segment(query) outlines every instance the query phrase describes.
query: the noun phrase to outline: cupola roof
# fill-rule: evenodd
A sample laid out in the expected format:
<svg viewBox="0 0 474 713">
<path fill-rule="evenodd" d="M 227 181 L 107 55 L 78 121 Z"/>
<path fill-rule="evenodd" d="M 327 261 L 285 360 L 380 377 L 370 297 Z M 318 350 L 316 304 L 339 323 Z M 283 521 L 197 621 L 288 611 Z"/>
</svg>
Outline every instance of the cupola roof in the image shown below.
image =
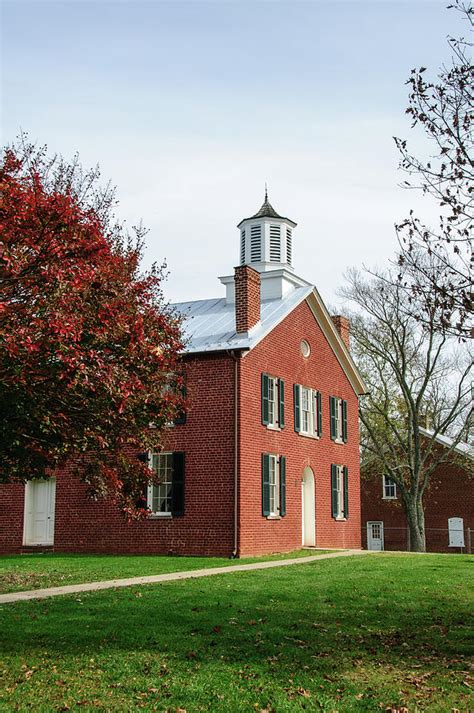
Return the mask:
<svg viewBox="0 0 474 713">
<path fill-rule="evenodd" d="M 261 207 L 257 213 L 249 217 L 244 219 L 239 223 L 237 227 L 240 227 L 241 224 L 248 220 L 255 220 L 261 218 L 275 218 L 280 220 L 284 220 L 290 223 L 294 228 L 297 224 L 295 222 L 288 218 L 278 214 L 273 207 L 269 202 L 268 197 L 268 192 L 266 187 L 265 189 L 265 196 L 264 201 Z"/>
</svg>

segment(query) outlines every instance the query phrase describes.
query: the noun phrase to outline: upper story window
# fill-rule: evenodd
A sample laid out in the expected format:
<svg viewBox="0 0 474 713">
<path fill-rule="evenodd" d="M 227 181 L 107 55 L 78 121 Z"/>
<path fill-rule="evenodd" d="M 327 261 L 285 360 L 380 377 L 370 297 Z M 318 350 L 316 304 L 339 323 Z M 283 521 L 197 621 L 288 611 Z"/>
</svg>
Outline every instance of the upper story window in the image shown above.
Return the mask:
<svg viewBox="0 0 474 713">
<path fill-rule="evenodd" d="M 331 439 L 340 443 L 346 443 L 348 435 L 347 422 L 347 401 L 337 397 L 330 396 L 330 431 Z"/>
<path fill-rule="evenodd" d="M 300 350 L 304 358 L 308 358 L 310 356 L 311 350 L 310 344 L 304 339 L 300 341 Z"/>
<path fill-rule="evenodd" d="M 262 420 L 262 424 L 270 428 L 284 428 L 285 419 L 284 396 L 284 381 L 274 376 L 263 373 L 261 381 Z"/>
<path fill-rule="evenodd" d="M 342 465 L 332 464 L 331 467 L 331 488 L 332 496 L 331 500 L 332 510 L 332 517 L 338 520 L 343 520 L 348 519 L 349 513 L 348 482 L 348 468 Z"/>
<path fill-rule="evenodd" d="M 262 456 L 262 513 L 264 517 L 283 517 L 286 513 L 286 458 L 281 455 L 263 453 Z"/>
<path fill-rule="evenodd" d="M 396 499 L 397 497 L 396 483 L 384 474 L 383 477 L 383 499 Z"/>
<path fill-rule="evenodd" d="M 250 262 L 257 262 L 261 261 L 262 256 L 261 243 L 261 225 L 252 225 L 250 229 Z"/>
<path fill-rule="evenodd" d="M 295 431 L 301 434 L 316 437 L 321 436 L 322 430 L 322 412 L 321 395 L 318 391 L 295 383 L 294 388 L 294 409 Z"/>
<path fill-rule="evenodd" d="M 155 453 L 151 455 L 151 468 L 156 474 L 156 483 L 149 483 L 147 494 L 147 504 L 153 515 L 158 516 L 179 516 L 184 514 L 184 452 L 169 452 L 167 453 Z"/>
</svg>

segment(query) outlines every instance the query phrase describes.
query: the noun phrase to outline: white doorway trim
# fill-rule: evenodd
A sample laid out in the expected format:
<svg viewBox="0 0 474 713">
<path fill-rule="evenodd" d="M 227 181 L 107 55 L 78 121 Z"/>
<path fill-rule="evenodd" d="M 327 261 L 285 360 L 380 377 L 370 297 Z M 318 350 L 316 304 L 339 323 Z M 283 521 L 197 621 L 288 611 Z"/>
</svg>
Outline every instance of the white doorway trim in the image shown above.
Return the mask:
<svg viewBox="0 0 474 713">
<path fill-rule="evenodd" d="M 55 510 L 56 482 L 56 478 L 52 478 L 44 480 L 34 480 L 28 481 L 25 487 L 24 518 L 23 544 L 26 546 L 50 546 L 54 544 Z"/>
<path fill-rule="evenodd" d="M 384 551 L 384 525 L 383 521 L 367 521 L 367 549 L 374 551 Z"/>
<path fill-rule="evenodd" d="M 315 484 L 314 473 L 308 465 L 303 471 L 302 482 L 302 542 L 303 546 L 315 547 L 316 543 L 315 500 Z"/>
</svg>

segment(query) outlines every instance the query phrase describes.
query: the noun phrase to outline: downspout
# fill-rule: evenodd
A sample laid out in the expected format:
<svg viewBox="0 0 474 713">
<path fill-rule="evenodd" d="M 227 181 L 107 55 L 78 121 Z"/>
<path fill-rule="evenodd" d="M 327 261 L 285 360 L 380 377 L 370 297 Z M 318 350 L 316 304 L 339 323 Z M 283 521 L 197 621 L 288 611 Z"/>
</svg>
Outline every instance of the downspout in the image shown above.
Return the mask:
<svg viewBox="0 0 474 713">
<path fill-rule="evenodd" d="M 231 555 L 231 559 L 236 558 L 238 553 L 238 399 L 239 395 L 238 386 L 238 363 L 239 359 L 234 350 L 230 350 L 229 353 L 234 362 L 234 527 L 233 550 Z"/>
</svg>

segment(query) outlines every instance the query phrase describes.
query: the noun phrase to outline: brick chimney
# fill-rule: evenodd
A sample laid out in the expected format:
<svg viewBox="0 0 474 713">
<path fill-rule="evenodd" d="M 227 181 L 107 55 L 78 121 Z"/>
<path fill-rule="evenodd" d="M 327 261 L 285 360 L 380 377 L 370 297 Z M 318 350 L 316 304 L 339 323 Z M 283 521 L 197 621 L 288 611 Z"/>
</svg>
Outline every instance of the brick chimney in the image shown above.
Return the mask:
<svg viewBox="0 0 474 713">
<path fill-rule="evenodd" d="M 341 315 L 334 315 L 331 317 L 337 331 L 348 349 L 350 348 L 350 324 L 349 320 L 345 317 Z"/>
<path fill-rule="evenodd" d="M 260 274 L 255 270 L 247 265 L 242 265 L 235 268 L 234 278 L 235 286 L 235 301 L 236 329 L 237 333 L 243 333 L 247 332 L 260 321 L 260 312 L 261 308 L 260 295 Z"/>
</svg>

